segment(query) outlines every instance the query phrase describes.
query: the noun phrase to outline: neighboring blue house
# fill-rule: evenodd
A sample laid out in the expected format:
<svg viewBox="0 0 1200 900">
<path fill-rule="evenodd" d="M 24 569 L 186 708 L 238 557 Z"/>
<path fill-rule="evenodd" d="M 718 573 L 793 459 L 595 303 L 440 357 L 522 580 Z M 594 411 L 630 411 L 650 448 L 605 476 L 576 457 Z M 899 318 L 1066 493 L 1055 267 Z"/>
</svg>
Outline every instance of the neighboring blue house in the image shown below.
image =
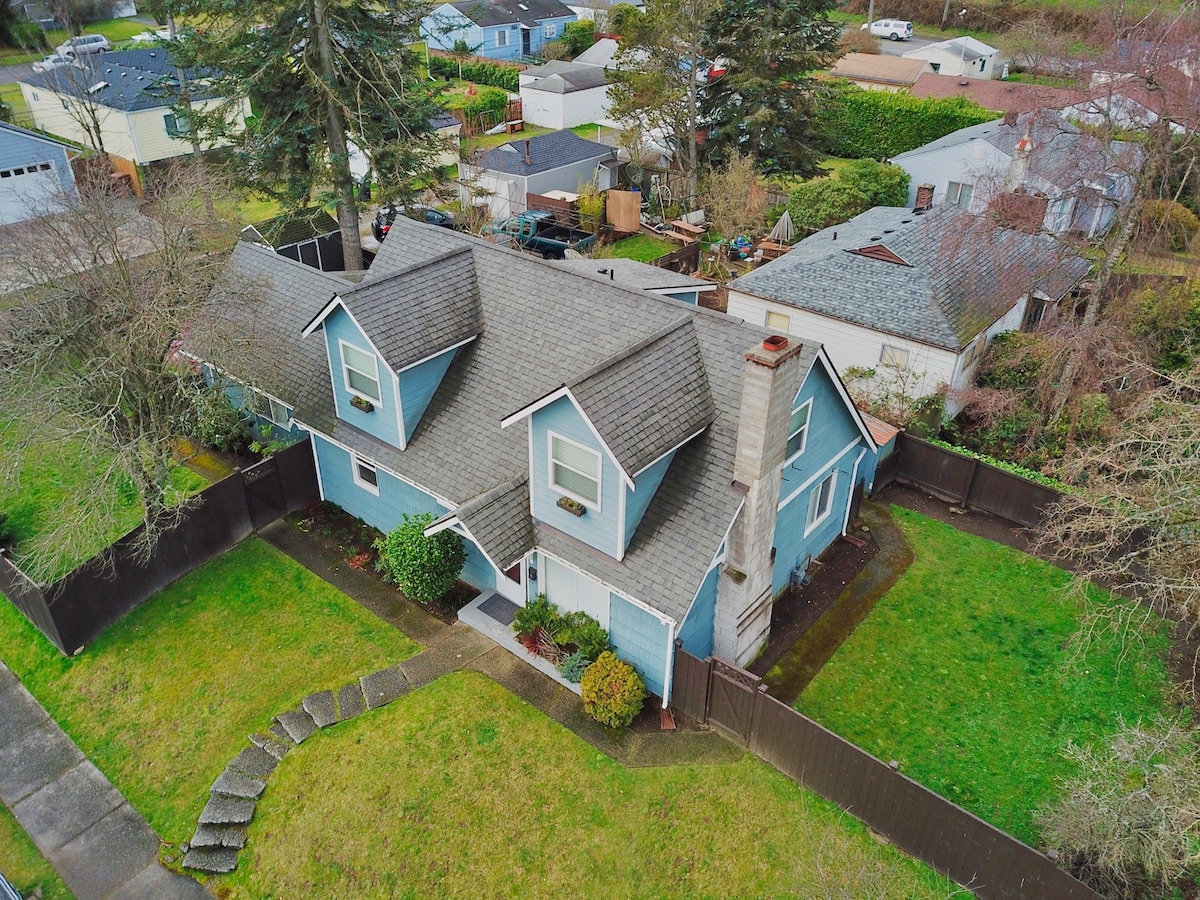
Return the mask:
<svg viewBox="0 0 1200 900">
<path fill-rule="evenodd" d="M 311 435 L 322 496 L 386 532 L 406 513 L 433 512 L 431 532 L 449 528 L 463 535 L 469 556 L 463 578 L 518 605 L 542 592 L 564 610 L 584 610 L 608 628 L 617 653 L 635 664 L 652 691 L 669 701 L 673 641 L 699 656 L 714 653 L 744 665 L 766 644 L 774 597 L 846 528 L 854 485 L 871 486 L 877 447 L 821 346 L 792 339 L 768 349 L 769 331 L 654 290 L 698 290 L 689 280 L 638 288 L 606 259 L 575 267 L 549 263 L 478 239 L 400 217 L 363 282 L 353 285 L 243 242 L 235 248 L 227 276 L 214 292 L 213 310 L 231 309 L 220 298 L 251 283 L 266 291 L 248 324 L 275 349 L 234 374 L 283 405 L 290 424 Z"/>
<path fill-rule="evenodd" d="M 76 184 L 70 161 L 79 151 L 52 138 L 0 121 L 0 226 L 14 224 L 54 210 L 64 201 L 75 196 Z"/>
<path fill-rule="evenodd" d="M 421 33 L 431 49 L 453 50 L 457 41 L 462 41 L 475 55 L 500 60 L 510 60 L 537 55 L 544 44 L 562 38 L 566 24 L 577 20 L 576 14 L 558 0 L 464 0 L 437 6 L 421 20 Z"/>
</svg>

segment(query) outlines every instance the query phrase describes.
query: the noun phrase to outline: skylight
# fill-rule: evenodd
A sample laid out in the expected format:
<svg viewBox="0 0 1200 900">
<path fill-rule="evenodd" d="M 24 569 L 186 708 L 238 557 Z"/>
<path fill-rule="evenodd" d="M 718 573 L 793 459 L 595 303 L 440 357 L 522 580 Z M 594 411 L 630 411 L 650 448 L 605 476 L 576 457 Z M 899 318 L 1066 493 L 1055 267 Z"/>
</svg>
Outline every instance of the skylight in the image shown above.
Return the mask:
<svg viewBox="0 0 1200 900">
<path fill-rule="evenodd" d="M 110 86 L 110 83 L 106 81 L 100 81 L 88 88 L 87 93 L 92 94 L 96 93 Z"/>
</svg>

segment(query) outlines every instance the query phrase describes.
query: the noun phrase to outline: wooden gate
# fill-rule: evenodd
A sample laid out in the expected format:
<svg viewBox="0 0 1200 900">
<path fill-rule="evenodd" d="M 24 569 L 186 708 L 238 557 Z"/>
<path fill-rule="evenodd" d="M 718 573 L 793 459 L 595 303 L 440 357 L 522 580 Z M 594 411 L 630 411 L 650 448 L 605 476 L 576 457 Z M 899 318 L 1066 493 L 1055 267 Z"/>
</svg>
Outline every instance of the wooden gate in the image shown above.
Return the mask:
<svg viewBox="0 0 1200 900">
<path fill-rule="evenodd" d="M 755 703 L 755 694 L 761 681 L 758 677 L 729 663 L 714 658 L 709 677 L 707 720 L 744 744 L 748 744 L 752 733 Z"/>
<path fill-rule="evenodd" d="M 242 472 L 246 495 L 246 500 L 252 526 L 257 531 L 285 515 L 288 511 L 276 460 L 270 457 L 248 468 Z"/>
</svg>

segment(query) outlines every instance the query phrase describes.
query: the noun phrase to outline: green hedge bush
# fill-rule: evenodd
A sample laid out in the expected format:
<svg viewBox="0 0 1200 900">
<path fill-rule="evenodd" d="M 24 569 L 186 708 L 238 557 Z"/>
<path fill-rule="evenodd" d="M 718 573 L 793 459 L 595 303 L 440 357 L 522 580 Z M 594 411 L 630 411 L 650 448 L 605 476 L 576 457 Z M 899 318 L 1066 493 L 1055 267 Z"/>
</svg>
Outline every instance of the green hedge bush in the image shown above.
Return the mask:
<svg viewBox="0 0 1200 900">
<path fill-rule="evenodd" d="M 817 116 L 822 131 L 829 136 L 831 155 L 849 158 L 888 158 L 916 148 L 965 127 L 997 119 L 1000 115 L 964 98 L 916 98 L 907 93 L 864 90 L 852 85 L 837 85 Z"/>
<path fill-rule="evenodd" d="M 462 537 L 449 528 L 427 537 L 423 532 L 434 520 L 431 512 L 414 516 L 404 514 L 403 521 L 384 537 L 376 540 L 373 545 L 380 553 L 377 567 L 388 580 L 396 584 L 409 598 L 425 603 L 434 603 L 454 585 L 466 561 Z"/>
<path fill-rule="evenodd" d="M 614 728 L 624 727 L 630 724 L 641 710 L 647 693 L 642 679 L 634 667 L 622 661 L 612 652 L 606 651 L 583 673 L 581 688 L 585 712 L 595 720 Z"/>
<path fill-rule="evenodd" d="M 595 41 L 595 23 L 589 19 L 567 23 L 564 28 L 563 41 L 567 46 L 571 55 L 577 55 L 593 45 Z"/>
<path fill-rule="evenodd" d="M 1149 244 L 1165 244 L 1171 251 L 1179 252 L 1188 250 L 1200 229 L 1200 218 L 1181 203 L 1169 200 L 1151 199 L 1145 201 L 1139 214 L 1138 231 L 1141 238 Z"/>
<path fill-rule="evenodd" d="M 514 93 L 519 90 L 519 71 L 516 67 L 487 62 L 463 62 L 461 67 L 463 79 L 478 84 L 489 85 Z M 455 59 L 430 55 L 430 73 L 437 76 L 449 76 L 457 79 L 459 73 L 459 63 Z"/>
<path fill-rule="evenodd" d="M 461 108 L 468 117 L 473 117 L 485 112 L 493 112 L 505 110 L 509 98 L 506 92 L 500 89 L 491 87 L 484 87 L 472 97 L 468 98 Z"/>
</svg>

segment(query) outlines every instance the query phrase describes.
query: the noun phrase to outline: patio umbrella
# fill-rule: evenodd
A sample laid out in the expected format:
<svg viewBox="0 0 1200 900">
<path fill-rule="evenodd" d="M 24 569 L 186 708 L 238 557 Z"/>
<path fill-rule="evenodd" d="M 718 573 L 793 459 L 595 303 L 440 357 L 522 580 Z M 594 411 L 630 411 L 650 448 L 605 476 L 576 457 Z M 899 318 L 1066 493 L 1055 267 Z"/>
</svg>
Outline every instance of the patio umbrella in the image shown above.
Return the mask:
<svg viewBox="0 0 1200 900">
<path fill-rule="evenodd" d="M 770 240 L 785 244 L 790 244 L 793 240 L 795 236 L 795 232 L 793 224 L 788 211 L 785 210 L 773 228 L 768 236 Z"/>
</svg>

